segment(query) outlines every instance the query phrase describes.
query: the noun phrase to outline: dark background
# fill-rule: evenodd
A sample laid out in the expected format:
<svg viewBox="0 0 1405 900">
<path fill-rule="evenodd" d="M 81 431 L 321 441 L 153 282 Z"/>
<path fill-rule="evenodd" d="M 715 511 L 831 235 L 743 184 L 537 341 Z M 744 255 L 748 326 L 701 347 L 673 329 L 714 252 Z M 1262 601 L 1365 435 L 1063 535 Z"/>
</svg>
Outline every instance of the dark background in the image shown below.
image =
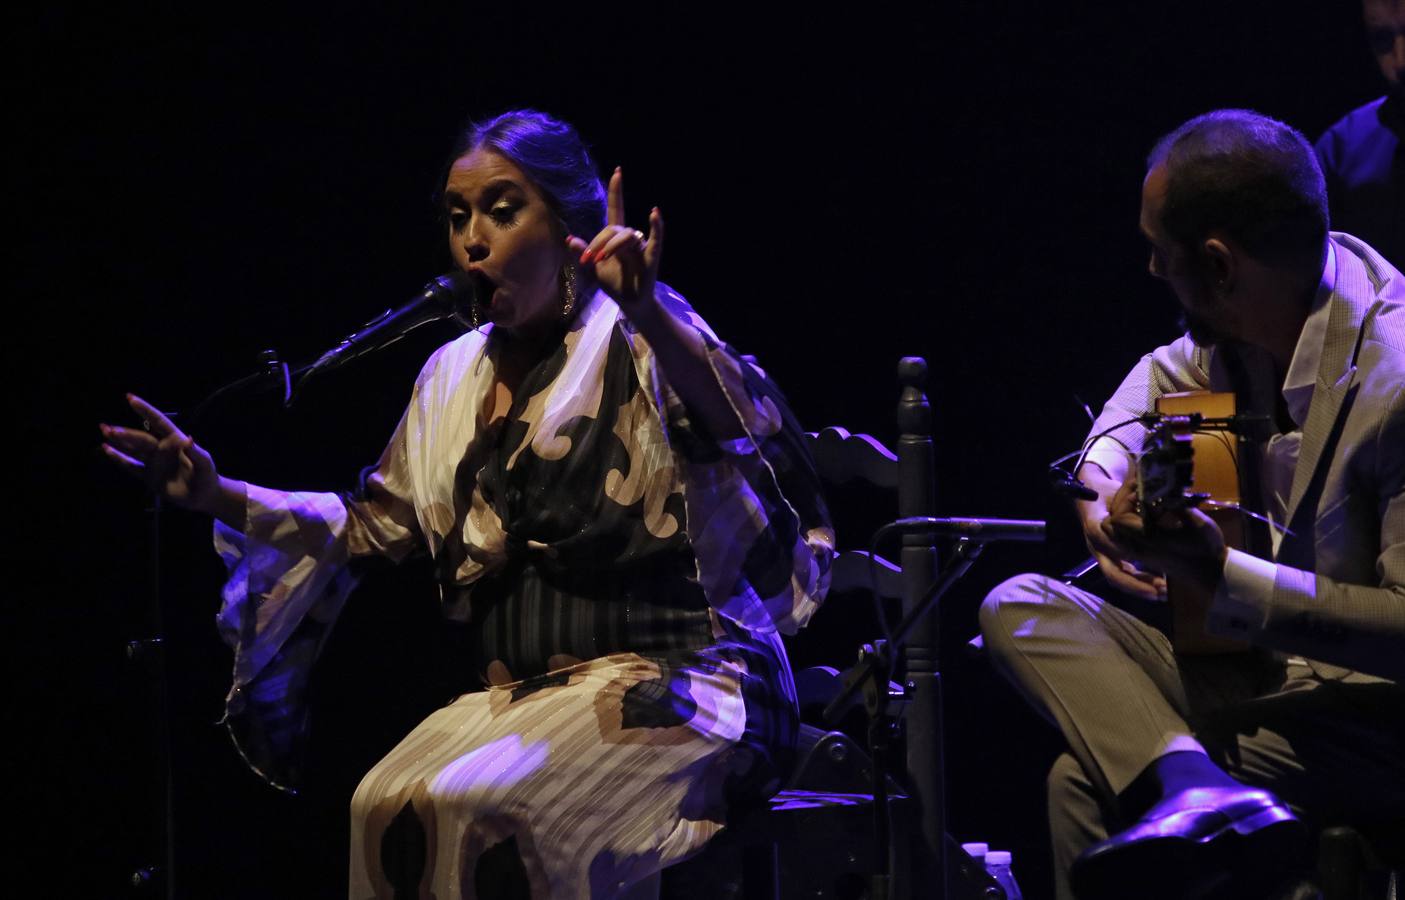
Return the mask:
<svg viewBox="0 0 1405 900">
<path fill-rule="evenodd" d="M 1192 115 L 1220 106 L 1247 106 L 1287 120 L 1311 135 L 1382 90 L 1353 2 L 1082 3 L 1043 13 L 1015 3 L 946 2 L 900 12 L 878 5 L 769 15 L 751 6 L 468 8 L 444 15 L 416 4 L 372 13 L 346 8 L 144 12 L 60 4 L 10 23 L 13 262 L 10 400 L 20 407 L 12 468 L 9 720 L 15 870 L 38 896 L 121 896 L 132 866 L 152 859 L 149 721 L 142 680 L 122 656 L 126 640 L 144 633 L 152 541 L 142 491 L 98 456 L 97 421 L 126 421 L 124 390 L 177 410 L 254 367 L 264 347 L 303 361 L 450 265 L 429 199 L 453 136 L 465 119 L 529 104 L 578 125 L 603 168 L 623 165 L 632 222 L 659 204 L 670 225 L 663 273 L 733 345 L 760 356 L 810 428 L 837 422 L 891 439 L 898 356 L 926 356 L 939 437 L 939 500 L 944 514 L 1049 518 L 1054 532 L 1047 550 L 993 548 L 946 604 L 949 777 L 953 834 L 1011 848 L 1028 897 L 1044 896 L 1048 879 L 1041 778 L 1059 743 L 985 666 L 956 654 L 986 588 L 1021 569 L 1061 570 L 1082 551 L 1066 511 L 1045 489 L 1045 462 L 1076 446 L 1088 424 L 1077 397 L 1097 406 L 1140 353 L 1176 335 L 1173 300 L 1147 276 L 1136 220 L 1144 154 L 1156 137 Z M 217 725 L 230 659 L 211 626 L 222 575 L 203 521 L 177 511 L 164 517 L 163 582 L 176 752 L 177 871 L 182 897 L 344 897 L 348 798 L 361 773 L 458 685 L 423 565 L 374 571 L 349 605 L 319 672 L 308 785 L 298 798 L 275 794 L 245 770 Z M 221 405 L 197 431 L 225 472 L 274 486 L 341 490 L 380 452 L 427 352 L 453 333 L 424 333 L 310 391 L 290 413 L 259 397 Z M 846 663 L 867 622 L 859 598 L 833 598 L 795 654 Z M 850 541 L 890 511 L 875 501 L 851 512 Z"/>
</svg>

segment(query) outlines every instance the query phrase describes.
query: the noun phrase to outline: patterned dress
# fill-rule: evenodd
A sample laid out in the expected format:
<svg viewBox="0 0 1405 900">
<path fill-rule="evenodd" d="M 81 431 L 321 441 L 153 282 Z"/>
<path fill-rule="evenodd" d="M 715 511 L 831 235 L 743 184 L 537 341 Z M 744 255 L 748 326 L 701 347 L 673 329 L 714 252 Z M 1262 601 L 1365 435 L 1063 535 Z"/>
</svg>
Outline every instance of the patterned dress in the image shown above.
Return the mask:
<svg viewBox="0 0 1405 900">
<path fill-rule="evenodd" d="M 695 852 L 723 826 L 727 808 L 764 799 L 788 765 L 797 730 L 794 690 L 780 637 L 803 626 L 826 592 L 833 539 L 810 463 L 781 396 L 759 368 L 724 345 L 678 295 L 660 286 L 659 299 L 704 354 L 744 427 L 745 437 L 725 442 L 708 435 L 665 381 L 649 346 L 603 293 L 588 302 L 552 354 L 529 370 L 513 394 L 494 377 L 500 339 L 489 325 L 437 350 L 418 377 L 412 400 L 377 468 L 357 495 L 286 493 L 250 486 L 246 532 L 216 526 L 216 545 L 231 570 L 219 622 L 236 655 L 226 721 L 245 760 L 276 787 L 292 784 L 306 724 L 305 687 L 312 663 L 355 580 L 347 563 L 375 553 L 398 559 L 425 548 L 434 556 L 447 616 L 466 625 L 487 690 L 463 695 L 425 720 L 365 776 L 352 801 L 350 897 L 605 897 Z"/>
</svg>

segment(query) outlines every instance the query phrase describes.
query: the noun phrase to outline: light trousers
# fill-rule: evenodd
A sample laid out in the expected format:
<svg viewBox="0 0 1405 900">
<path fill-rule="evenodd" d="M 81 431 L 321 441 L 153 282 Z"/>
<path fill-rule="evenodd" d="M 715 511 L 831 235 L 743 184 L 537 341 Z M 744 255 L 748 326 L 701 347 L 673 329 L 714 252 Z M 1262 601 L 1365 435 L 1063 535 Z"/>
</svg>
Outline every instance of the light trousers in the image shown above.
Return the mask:
<svg viewBox="0 0 1405 900">
<path fill-rule="evenodd" d="M 1258 652 L 1215 656 L 1177 657 L 1164 634 L 1089 592 L 1043 576 L 1019 575 L 990 592 L 980 611 L 985 646 L 994 664 L 1045 718 L 1061 730 L 1070 747 L 1049 772 L 1048 797 L 1057 897 L 1069 899 L 1068 868 L 1084 849 L 1126 825 L 1144 810 L 1119 810 L 1118 798 L 1152 762 L 1167 752 L 1203 749 L 1214 762 L 1239 781 L 1271 790 L 1305 817 L 1311 827 L 1340 822 L 1370 822 L 1405 816 L 1405 694 L 1392 684 L 1344 684 L 1320 679 L 1307 662 Z"/>
</svg>

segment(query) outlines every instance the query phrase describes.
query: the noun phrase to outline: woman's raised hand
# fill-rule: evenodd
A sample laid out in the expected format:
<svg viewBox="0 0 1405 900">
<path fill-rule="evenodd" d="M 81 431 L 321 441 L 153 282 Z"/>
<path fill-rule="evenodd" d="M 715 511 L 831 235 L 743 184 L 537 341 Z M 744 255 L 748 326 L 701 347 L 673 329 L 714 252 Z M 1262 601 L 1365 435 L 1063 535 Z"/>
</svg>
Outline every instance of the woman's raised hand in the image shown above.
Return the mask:
<svg viewBox="0 0 1405 900">
<path fill-rule="evenodd" d="M 180 506 L 202 512 L 215 512 L 220 489 L 220 478 L 210 455 L 161 412 L 135 395 L 128 394 L 127 399 L 132 409 L 146 424 L 146 430 L 102 424 L 99 429 L 104 440 L 102 449 L 106 456 L 144 483 L 159 496 Z"/>
<path fill-rule="evenodd" d="M 567 237 L 567 245 L 580 254 L 580 264 L 591 274 L 602 290 L 618 303 L 624 313 L 633 320 L 642 315 L 646 316 L 654 311 L 654 290 L 662 249 L 664 226 L 661 214 L 656 207 L 650 213 L 648 235 L 625 224 L 622 171 L 617 167 L 609 180 L 607 199 L 607 224 L 589 243 L 574 235 Z"/>
</svg>

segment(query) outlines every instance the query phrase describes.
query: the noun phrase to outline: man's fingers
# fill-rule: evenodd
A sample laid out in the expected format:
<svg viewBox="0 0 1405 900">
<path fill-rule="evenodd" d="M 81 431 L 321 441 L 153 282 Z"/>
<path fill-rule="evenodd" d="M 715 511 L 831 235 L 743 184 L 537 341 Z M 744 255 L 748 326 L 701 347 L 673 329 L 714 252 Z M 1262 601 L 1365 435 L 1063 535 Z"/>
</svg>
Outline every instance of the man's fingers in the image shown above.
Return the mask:
<svg viewBox="0 0 1405 900">
<path fill-rule="evenodd" d="M 1218 526 L 1210 516 L 1198 507 L 1190 507 L 1183 511 L 1181 524 L 1185 527 L 1202 532 L 1212 529 L 1218 530 Z"/>
<path fill-rule="evenodd" d="M 1085 525 L 1084 536 L 1090 550 L 1095 553 L 1100 553 L 1110 556 L 1118 556 L 1118 546 L 1104 530 L 1103 525 L 1106 521 L 1106 517 L 1094 523 Z"/>
<path fill-rule="evenodd" d="M 1134 513 L 1136 508 L 1137 492 L 1135 481 L 1129 480 L 1123 483 L 1114 496 L 1110 508 L 1110 514 L 1115 515 L 1129 513 Z"/>
<path fill-rule="evenodd" d="M 1144 528 L 1140 518 L 1134 514 L 1128 513 L 1109 515 L 1101 524 L 1103 535 L 1112 546 L 1122 551 L 1116 555 L 1123 557 L 1127 556 L 1126 550 L 1136 548 L 1144 534 Z"/>
<path fill-rule="evenodd" d="M 1122 592 L 1146 600 L 1156 600 L 1165 596 L 1164 579 L 1151 573 L 1141 572 L 1127 563 L 1097 554 L 1100 569 L 1109 583 Z"/>
</svg>

